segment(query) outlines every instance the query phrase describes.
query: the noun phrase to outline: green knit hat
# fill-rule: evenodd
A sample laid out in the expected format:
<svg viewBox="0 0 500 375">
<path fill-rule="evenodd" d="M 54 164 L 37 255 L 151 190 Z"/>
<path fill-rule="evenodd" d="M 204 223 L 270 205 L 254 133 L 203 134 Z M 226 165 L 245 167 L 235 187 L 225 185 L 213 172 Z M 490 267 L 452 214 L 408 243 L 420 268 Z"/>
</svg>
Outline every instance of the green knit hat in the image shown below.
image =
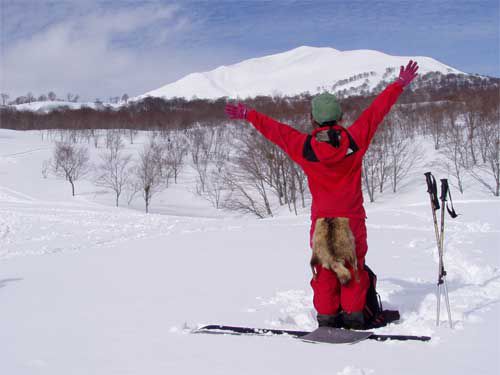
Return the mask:
<svg viewBox="0 0 500 375">
<path fill-rule="evenodd" d="M 339 121 L 342 117 L 342 111 L 340 105 L 335 96 L 329 93 L 325 92 L 314 97 L 311 102 L 312 106 L 312 115 L 314 119 L 317 123 L 322 124 L 326 122 L 335 121 Z"/>
</svg>

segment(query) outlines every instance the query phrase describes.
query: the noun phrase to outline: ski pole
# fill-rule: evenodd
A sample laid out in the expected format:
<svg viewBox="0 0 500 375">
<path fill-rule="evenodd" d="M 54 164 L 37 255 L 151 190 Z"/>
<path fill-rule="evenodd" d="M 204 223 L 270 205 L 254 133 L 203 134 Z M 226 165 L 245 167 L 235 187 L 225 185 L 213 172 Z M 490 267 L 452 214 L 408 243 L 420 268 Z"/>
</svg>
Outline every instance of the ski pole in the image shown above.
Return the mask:
<svg viewBox="0 0 500 375">
<path fill-rule="evenodd" d="M 436 325 L 439 326 L 440 316 L 441 287 L 441 282 L 440 284 L 441 276 L 442 260 L 440 247 L 441 243 L 440 239 L 440 235 L 438 227 L 436 212 L 440 207 L 439 202 L 437 195 L 437 185 L 434 177 L 431 172 L 426 172 L 425 174 L 430 200 L 434 226 L 437 246 L 438 250 L 439 267 L 438 274 L 438 280 L 436 292 L 437 304 Z"/>
<path fill-rule="evenodd" d="M 435 211 L 440 208 L 439 201 L 437 197 L 437 187 L 435 179 L 431 172 L 425 173 L 428 190 L 426 191 L 429 193 L 434 225 L 435 231 L 436 240 L 439 247 L 440 240 L 437 219 Z"/>
<path fill-rule="evenodd" d="M 446 198 L 449 193 L 449 187 L 447 179 L 441 179 L 441 223 L 440 234 L 439 257 L 439 269 L 438 288 L 442 287 L 443 289 L 447 311 L 449 324 L 450 328 L 453 328 L 451 313 L 446 277 L 447 274 L 444 267 L 444 242 L 445 212 Z M 439 325 L 439 314 L 437 324 Z"/>
</svg>

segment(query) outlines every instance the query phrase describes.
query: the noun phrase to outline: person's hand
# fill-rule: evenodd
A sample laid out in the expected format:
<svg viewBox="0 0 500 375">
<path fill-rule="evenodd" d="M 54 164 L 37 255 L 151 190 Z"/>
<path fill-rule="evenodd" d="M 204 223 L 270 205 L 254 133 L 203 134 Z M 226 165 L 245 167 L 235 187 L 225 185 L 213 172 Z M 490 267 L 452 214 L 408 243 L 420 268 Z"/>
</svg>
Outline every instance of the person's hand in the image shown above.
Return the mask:
<svg viewBox="0 0 500 375">
<path fill-rule="evenodd" d="M 231 119 L 246 119 L 247 112 L 249 111 L 247 107 L 244 105 L 240 103 L 237 104 L 239 105 L 228 104 L 226 105 L 225 110 L 226 115 Z"/>
<path fill-rule="evenodd" d="M 400 68 L 400 73 L 398 79 L 398 83 L 399 81 L 402 85 L 404 87 L 410 84 L 411 82 L 418 74 L 416 73 L 418 69 L 418 63 L 411 60 L 410 60 L 405 68 L 402 65 Z"/>
</svg>

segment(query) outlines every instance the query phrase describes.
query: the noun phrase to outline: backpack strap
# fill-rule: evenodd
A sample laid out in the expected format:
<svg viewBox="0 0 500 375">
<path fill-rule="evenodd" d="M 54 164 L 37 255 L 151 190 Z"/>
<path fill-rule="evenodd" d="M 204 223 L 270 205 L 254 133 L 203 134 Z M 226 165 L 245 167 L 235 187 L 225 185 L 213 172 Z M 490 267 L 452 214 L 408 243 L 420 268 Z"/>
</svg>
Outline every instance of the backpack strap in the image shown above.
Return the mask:
<svg viewBox="0 0 500 375">
<path fill-rule="evenodd" d="M 314 162 L 318 162 L 319 160 L 316 155 L 311 145 L 312 135 L 308 135 L 305 142 L 304 141 L 303 152 L 303 156 L 307 161 Z"/>
<path fill-rule="evenodd" d="M 343 131 L 346 134 L 349 142 L 349 148 L 345 157 L 347 157 L 353 154 L 359 150 L 358 146 L 350 134 L 346 129 L 338 130 L 340 129 L 334 129 L 331 125 L 327 131 L 328 139 L 329 140 L 325 142 L 336 148 L 340 148 L 341 135 Z M 320 162 L 312 147 L 312 135 L 308 135 L 304 143 L 303 150 L 303 156 L 307 161 L 314 162 Z"/>
</svg>

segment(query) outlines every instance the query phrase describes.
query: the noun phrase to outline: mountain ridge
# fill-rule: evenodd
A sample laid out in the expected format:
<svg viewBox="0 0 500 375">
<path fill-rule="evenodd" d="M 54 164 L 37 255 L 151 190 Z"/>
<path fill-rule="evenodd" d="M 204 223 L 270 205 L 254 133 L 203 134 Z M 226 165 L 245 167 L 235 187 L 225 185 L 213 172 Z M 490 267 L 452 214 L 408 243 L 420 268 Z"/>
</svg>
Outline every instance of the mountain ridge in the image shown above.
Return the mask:
<svg viewBox="0 0 500 375">
<path fill-rule="evenodd" d="M 421 74 L 436 71 L 445 74 L 451 73 L 460 74 L 465 73 L 427 56 L 394 56 L 379 51 L 367 49 L 342 51 L 329 47 L 319 47 L 301 46 L 288 51 L 247 59 L 231 65 L 223 65 L 209 71 L 191 73 L 178 80 L 134 98 L 139 100 L 147 96 L 169 98 L 178 97 L 208 99 L 215 99 L 221 97 L 240 98 L 264 95 L 294 95 L 306 92 L 313 93 L 324 91 L 338 92 L 349 89 L 363 93 L 371 90 L 384 80 L 395 78 L 398 72 L 397 68 L 411 59 L 418 61 Z"/>
</svg>

